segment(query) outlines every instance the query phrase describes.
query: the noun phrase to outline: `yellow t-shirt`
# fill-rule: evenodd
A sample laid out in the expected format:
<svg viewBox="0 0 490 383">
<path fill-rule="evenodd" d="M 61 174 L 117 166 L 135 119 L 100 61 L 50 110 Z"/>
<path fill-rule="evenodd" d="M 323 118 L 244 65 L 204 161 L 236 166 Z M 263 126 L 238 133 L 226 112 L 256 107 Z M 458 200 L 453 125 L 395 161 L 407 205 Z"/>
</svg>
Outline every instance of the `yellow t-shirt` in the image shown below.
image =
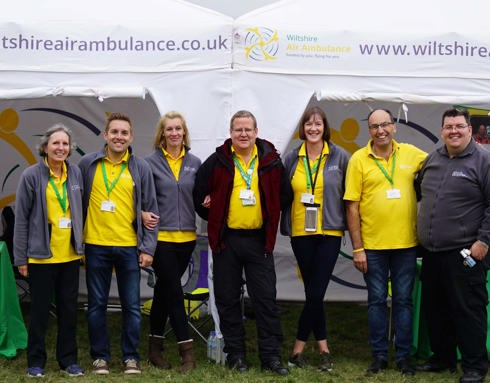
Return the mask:
<svg viewBox="0 0 490 383">
<path fill-rule="evenodd" d="M 178 182 L 179 178 L 180 171 L 185 153 L 185 149 L 183 146 L 181 152 L 177 158 L 173 158 L 163 147 L 162 149 L 163 153 L 174 176 Z"/>
<path fill-rule="evenodd" d="M 59 222 L 60 218 L 71 218 L 69 202 L 68 197 L 66 197 L 66 213 L 64 213 L 52 184 L 49 181 L 46 188 L 46 204 L 48 224 L 51 225 L 50 248 L 52 258 L 42 259 L 29 258 L 28 263 L 45 264 L 62 263 L 78 260 L 82 257 L 76 253 L 71 243 L 71 234 L 72 230 L 69 228 L 59 228 Z M 66 164 L 63 163 L 62 173 L 61 177 L 57 177 L 50 169 L 50 175 L 52 178 L 61 198 L 63 198 L 63 184 L 65 184 L 67 179 L 67 171 Z"/>
<path fill-rule="evenodd" d="M 353 154 L 349 162 L 346 177 L 346 191 L 344 195 L 344 200 L 360 202 L 359 209 L 361 224 L 361 232 L 364 248 L 375 250 L 409 248 L 417 245 L 416 226 L 416 216 L 417 202 L 413 183 L 415 175 L 419 171 L 427 153 L 410 144 L 393 142 L 394 150 L 387 161 L 381 157 L 377 157 L 371 150 L 371 140 L 366 147 L 360 149 Z M 395 159 L 394 155 L 396 151 L 396 160 L 392 185 L 376 163 L 375 158 L 383 168 L 390 177 Z M 387 192 L 391 189 L 399 189 L 401 198 L 388 198 Z"/>
<path fill-rule="evenodd" d="M 305 226 L 305 213 L 306 207 L 301 201 L 301 197 L 303 193 L 311 193 L 313 189 L 307 187 L 307 169 L 305 169 L 304 159 L 306 158 L 305 144 L 303 143 L 298 153 L 298 162 L 294 173 L 291 182 L 294 194 L 294 198 L 291 211 L 292 231 L 292 237 L 297 236 L 314 235 L 318 234 L 323 235 L 342 236 L 344 232 L 337 230 L 322 230 L 322 222 L 323 186 L 323 172 L 325 164 L 329 154 L 329 147 L 325 143 L 321 156 L 322 156 L 314 191 L 314 203 L 321 205 L 318 207 L 317 230 L 314 232 L 307 232 L 304 230 Z M 309 161 L 311 170 L 318 163 L 318 158 Z M 315 176 L 316 172 L 312 170 L 312 181 L 315 182 Z"/>
<path fill-rule="evenodd" d="M 227 227 L 235 229 L 260 229 L 263 225 L 263 220 L 262 216 L 260 195 L 259 188 L 258 171 L 259 163 L 257 147 L 254 144 L 253 154 L 248 164 L 245 163 L 241 156 L 236 154 L 234 149 L 232 146 L 232 152 L 236 157 L 245 173 L 250 169 L 255 157 L 256 159 L 252 174 L 252 180 L 250 188 L 253 192 L 255 199 L 255 204 L 244 206 L 240 197 L 240 191 L 247 189 L 247 185 L 241 174 L 238 167 L 235 164 L 235 169 L 232 193 L 231 192 L 229 211 L 227 222 Z"/>
<path fill-rule="evenodd" d="M 158 231 L 158 241 L 174 242 L 177 243 L 189 242 L 197 239 L 197 235 L 196 231 Z M 185 148 L 183 147 L 180 154 L 178 158 L 173 158 L 166 150 L 162 148 L 163 153 L 176 180 L 178 181 L 179 177 L 180 171 L 185 153 Z"/>
<path fill-rule="evenodd" d="M 134 189 L 133 180 L 128 168 L 129 153 L 127 152 L 119 163 L 112 163 L 107 156 L 98 162 L 95 173 L 92 186 L 84 231 L 85 243 L 106 246 L 137 246 L 137 238 L 133 223 L 135 219 L 134 204 Z M 102 169 L 102 162 L 104 162 L 109 187 L 119 175 L 119 179 L 109 194 L 105 184 Z M 115 204 L 115 212 L 101 211 L 102 202 L 109 200 Z M 127 164 L 124 169 L 121 174 L 123 164 Z"/>
</svg>

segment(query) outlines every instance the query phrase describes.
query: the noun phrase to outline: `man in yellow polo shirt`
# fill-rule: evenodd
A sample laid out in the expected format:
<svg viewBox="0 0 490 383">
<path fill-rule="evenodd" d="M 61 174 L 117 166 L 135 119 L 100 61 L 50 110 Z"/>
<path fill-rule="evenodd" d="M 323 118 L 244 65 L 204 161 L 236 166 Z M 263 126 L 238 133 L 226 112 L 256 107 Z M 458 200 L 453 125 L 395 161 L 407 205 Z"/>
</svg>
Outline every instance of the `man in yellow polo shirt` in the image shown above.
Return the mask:
<svg viewBox="0 0 490 383">
<path fill-rule="evenodd" d="M 106 144 L 102 150 L 85 155 L 79 163 L 85 185 L 83 200 L 85 220 L 84 235 L 86 263 L 86 278 L 88 294 L 88 310 L 87 314 L 91 357 L 93 358 L 93 371 L 97 374 L 108 374 L 110 357 L 109 335 L 107 327 L 106 313 L 113 268 L 116 272 L 119 296 L 122 308 L 123 322 L 121 335 L 122 357 L 125 374 L 140 374 L 138 349 L 141 317 L 140 310 L 140 267 L 147 267 L 151 265 L 157 241 L 157 232 L 142 226 L 141 210 L 158 213 L 155 190 L 153 179 L 149 166 L 144 160 L 133 155 L 130 145 L 133 139 L 133 133 L 130 118 L 123 114 L 113 113 L 108 118 L 104 134 Z"/>
<path fill-rule="evenodd" d="M 262 368 L 283 375 L 288 375 L 288 369 L 281 364 L 280 357 L 282 334 L 276 303 L 276 277 L 272 252 L 274 248 L 281 209 L 289 205 L 292 200 L 292 191 L 279 155 L 271 143 L 257 137 L 258 130 L 255 116 L 247 111 L 239 111 L 232 117 L 230 125 L 230 137 L 201 166 L 196 176 L 194 191 L 194 205 L 199 215 L 208 221 L 208 236 L 213 255 L 214 292 L 220 321 L 220 329 L 223 334 L 228 367 L 243 373 L 248 369 L 245 357 L 244 328 L 240 302 L 240 294 L 242 282 L 242 272 L 245 271 L 247 290 L 251 297 L 257 325 L 259 354 Z"/>
<path fill-rule="evenodd" d="M 376 373 L 387 368 L 388 360 L 388 328 L 386 299 L 388 294 L 388 280 L 391 279 L 395 337 L 396 361 L 397 367 L 403 375 L 414 375 L 415 371 L 410 361 L 410 347 L 412 343 L 412 290 L 414 277 L 416 270 L 416 248 L 417 244 L 416 227 L 416 196 L 414 186 L 414 180 L 427 154 L 413 145 L 397 142 L 392 138 L 396 132 L 396 127 L 391 111 L 378 109 L 372 111 L 368 116 L 368 125 L 371 138 L 366 146 L 355 152 L 349 162 L 346 177 L 346 189 L 344 197 L 346 203 L 348 227 L 353 248 L 354 266 L 363 273 L 368 293 L 368 316 L 369 342 L 371 346 L 373 360 L 367 371 L 371 373 Z"/>
</svg>

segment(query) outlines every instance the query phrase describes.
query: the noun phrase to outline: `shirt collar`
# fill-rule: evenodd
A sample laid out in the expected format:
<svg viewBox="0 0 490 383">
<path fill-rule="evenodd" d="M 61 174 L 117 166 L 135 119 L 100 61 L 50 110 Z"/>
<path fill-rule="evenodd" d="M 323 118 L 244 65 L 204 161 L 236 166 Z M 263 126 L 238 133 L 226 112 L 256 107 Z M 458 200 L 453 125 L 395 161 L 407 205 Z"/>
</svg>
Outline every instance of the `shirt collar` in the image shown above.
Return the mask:
<svg viewBox="0 0 490 383">
<path fill-rule="evenodd" d="M 125 154 L 123 156 L 119 162 L 115 163 L 113 163 L 114 165 L 126 162 L 128 162 L 129 158 L 129 150 L 126 150 Z M 107 154 L 107 146 L 105 149 L 106 154 L 104 158 L 106 160 L 112 163 L 112 162 L 109 158 Z"/>
<path fill-rule="evenodd" d="M 166 149 L 162 147 L 162 150 L 165 157 L 168 158 L 175 160 L 177 160 L 183 158 L 185 155 L 185 147 L 183 146 L 179 155 L 177 158 L 173 158 L 167 150 L 166 152 Z"/>
<path fill-rule="evenodd" d="M 303 142 L 303 143 L 300 148 L 298 154 L 298 156 L 306 156 L 306 142 Z M 322 157 L 324 156 L 328 156 L 329 152 L 329 147 L 327 143 L 325 142 L 323 146 L 322 153 L 321 152 Z"/>
</svg>

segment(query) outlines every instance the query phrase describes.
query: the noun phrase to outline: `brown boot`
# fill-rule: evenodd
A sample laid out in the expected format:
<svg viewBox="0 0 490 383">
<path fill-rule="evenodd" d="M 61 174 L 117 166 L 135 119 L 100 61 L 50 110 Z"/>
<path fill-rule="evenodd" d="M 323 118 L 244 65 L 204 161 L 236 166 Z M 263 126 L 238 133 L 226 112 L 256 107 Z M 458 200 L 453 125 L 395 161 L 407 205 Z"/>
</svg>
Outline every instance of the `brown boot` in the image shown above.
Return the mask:
<svg viewBox="0 0 490 383">
<path fill-rule="evenodd" d="M 163 336 L 149 335 L 149 345 L 148 358 L 148 362 L 155 367 L 161 369 L 170 369 L 171 365 L 167 361 L 163 359 L 162 355 L 163 347 Z"/>
<path fill-rule="evenodd" d="M 179 348 L 179 352 L 181 359 L 181 365 L 178 372 L 184 373 L 189 371 L 195 368 L 196 364 L 195 359 L 193 347 L 193 339 L 179 343 L 178 344 Z"/>
</svg>

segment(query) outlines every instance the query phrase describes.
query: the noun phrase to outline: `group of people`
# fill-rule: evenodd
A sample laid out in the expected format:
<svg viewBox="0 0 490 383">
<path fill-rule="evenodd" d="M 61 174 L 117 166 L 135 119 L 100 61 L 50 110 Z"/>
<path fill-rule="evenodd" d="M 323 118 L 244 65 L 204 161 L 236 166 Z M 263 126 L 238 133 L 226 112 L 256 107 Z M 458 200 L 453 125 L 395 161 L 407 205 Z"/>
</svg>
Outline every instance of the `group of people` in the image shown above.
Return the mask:
<svg viewBox="0 0 490 383">
<path fill-rule="evenodd" d="M 256 319 L 258 351 L 262 369 L 282 375 L 290 374 L 288 367 L 309 367 L 304 351 L 308 338 L 313 334 L 319 353 L 317 369 L 331 372 L 333 364 L 327 333 L 324 299 L 346 228 L 351 236 L 354 265 L 363 274 L 368 290 L 368 328 L 373 360 L 367 371 L 372 374 L 388 368 L 388 333 L 386 300 L 391 282 L 397 367 L 405 376 L 420 371 L 456 371 L 456 346 L 462 354 L 462 383 L 482 382 L 487 372 L 486 333 L 486 256 L 490 239 L 490 155 L 473 140 L 468 111 L 455 108 L 444 112 L 440 132 L 444 144 L 429 155 L 415 146 L 394 141 L 397 125 L 389 110 L 375 109 L 368 116 L 369 143 L 351 155 L 330 140 L 330 129 L 325 112 L 319 106 L 306 109 L 298 125 L 301 143 L 282 159 L 272 143 L 258 137 L 257 119 L 249 110 L 236 112 L 230 120 L 230 137 L 203 162 L 189 152 L 189 132 L 184 117 L 175 111 L 165 114 L 157 124 L 153 154 L 142 160 L 131 151 L 133 132 L 129 117 L 116 113 L 109 116 L 104 134 L 105 144 L 101 151 L 85 155 L 77 166 L 66 161 L 71 151 L 71 132 L 60 124 L 49 129 L 43 137 L 38 151 L 45 160 L 23 171 L 17 193 L 14 256 L 21 275 L 29 276 L 32 294 L 27 358 L 29 376 L 43 376 L 46 359 L 44 339 L 52 296 L 58 309 L 57 362 L 71 377 L 84 374 L 77 362 L 76 309 L 80 257 L 85 253 L 90 350 L 95 374 L 109 374 L 110 353 L 106 314 L 112 270 L 116 271 L 123 318 L 121 345 L 124 373 L 139 373 L 140 296 L 139 291 L 140 267 L 153 266 L 157 277 L 151 310 L 148 361 L 158 369 L 172 368 L 164 356 L 164 329 L 168 318 L 175 333 L 181 358 L 180 372 L 186 372 L 196 367 L 184 306 L 181 279 L 196 244 L 195 213 L 207 221 L 207 234 L 212 252 L 214 293 L 229 368 L 243 373 L 248 370 L 240 295 L 244 279 Z M 304 286 L 305 300 L 298 322 L 295 342 L 286 367 L 280 359 L 283 338 L 276 298 L 276 279 L 273 252 L 279 226 L 281 234 L 289 236 Z M 416 367 L 409 361 L 412 338 L 412 290 L 418 256 L 423 258 L 421 278 L 433 357 Z"/>
</svg>

